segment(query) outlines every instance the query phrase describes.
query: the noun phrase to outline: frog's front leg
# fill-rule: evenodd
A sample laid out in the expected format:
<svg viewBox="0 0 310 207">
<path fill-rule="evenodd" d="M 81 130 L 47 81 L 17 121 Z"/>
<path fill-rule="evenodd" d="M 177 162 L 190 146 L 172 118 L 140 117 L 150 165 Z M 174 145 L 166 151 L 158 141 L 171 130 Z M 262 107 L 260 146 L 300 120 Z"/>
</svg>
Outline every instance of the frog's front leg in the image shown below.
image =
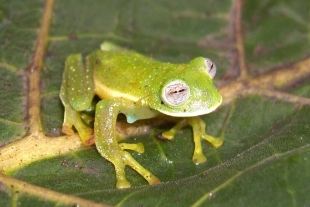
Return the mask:
<svg viewBox="0 0 310 207">
<path fill-rule="evenodd" d="M 80 111 L 84 111 L 91 107 L 92 100 L 94 96 L 94 87 L 92 79 L 92 72 L 90 62 L 87 57 L 86 60 L 85 68 L 82 60 L 82 56 L 79 54 L 72 54 L 66 59 L 61 88 L 60 97 L 65 108 L 65 112 L 63 125 L 62 129 L 63 133 L 70 135 L 74 135 L 73 125 L 78 132 L 80 137 L 84 144 L 88 145 L 88 140 L 92 139 L 92 129 L 86 126 L 83 122 L 81 118 Z"/>
<path fill-rule="evenodd" d="M 206 158 L 202 151 L 201 143 L 201 139 L 204 139 L 211 143 L 213 146 L 218 147 L 222 145 L 223 141 L 221 138 L 215 138 L 205 133 L 205 126 L 206 128 L 204 121 L 199 117 L 186 117 L 188 118 L 183 118 L 172 128 L 168 131 L 162 133 L 163 137 L 170 140 L 174 138 L 175 134 L 180 130 L 187 125 L 191 126 L 193 130 L 193 134 L 194 144 L 195 144 L 193 156 L 192 158 L 193 162 L 198 164 L 206 161 Z"/>
<path fill-rule="evenodd" d="M 116 137 L 115 130 L 116 123 L 117 117 L 119 113 L 123 109 L 130 107 L 134 107 L 133 103 L 121 99 L 103 100 L 97 102 L 94 128 L 95 132 L 95 143 L 98 150 L 102 156 L 114 164 L 115 168 L 116 176 L 116 188 L 127 188 L 131 186 L 127 180 L 125 176 L 125 166 L 128 165 L 135 170 L 145 178 L 151 185 L 156 184 L 160 182 L 160 180 L 139 164 L 128 152 L 123 150 L 126 149 L 134 150 L 140 153 L 144 151 L 143 145 L 139 143 L 140 144 L 119 144 Z"/>
</svg>

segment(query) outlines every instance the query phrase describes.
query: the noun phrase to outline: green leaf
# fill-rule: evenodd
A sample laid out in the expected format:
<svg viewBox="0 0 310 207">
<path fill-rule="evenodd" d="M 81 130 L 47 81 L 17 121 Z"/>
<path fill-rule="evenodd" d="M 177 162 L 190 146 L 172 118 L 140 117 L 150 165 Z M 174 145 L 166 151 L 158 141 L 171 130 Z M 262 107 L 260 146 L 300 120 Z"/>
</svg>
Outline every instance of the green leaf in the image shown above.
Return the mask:
<svg viewBox="0 0 310 207">
<path fill-rule="evenodd" d="M 173 0 L 169 1 L 111 0 L 48 1 L 33 0 L 25 2 L 16 0 L 0 0 L 0 170 L 0 206 L 165 206 L 310 206 L 310 188 L 308 184 L 310 177 L 310 69 L 310 24 L 310 6 L 308 0 L 224 1 L 203 1 Z M 208 159 L 206 163 L 195 165 L 191 159 L 194 147 L 191 128 L 184 128 L 172 141 L 164 141 L 155 137 L 173 125 L 165 124 L 159 126 L 156 122 L 143 122 L 137 128 L 150 124 L 152 129 L 147 128 L 147 134 L 140 134 L 138 130 L 128 134 L 139 134 L 125 141 L 133 143 L 142 142 L 145 147 L 145 154 L 130 152 L 137 161 L 162 180 L 162 184 L 149 186 L 143 178 L 130 168 L 126 168 L 126 176 L 134 187 L 120 190 L 115 188 L 115 172 L 112 164 L 100 156 L 95 147 L 81 147 L 77 137 L 65 137 L 61 131 L 64 110 L 59 97 L 59 92 L 65 60 L 69 54 L 80 53 L 84 56 L 99 48 L 100 44 L 107 40 L 162 61 L 185 63 L 198 56 L 210 57 L 217 65 L 218 70 L 215 79 L 224 101 L 217 111 L 202 117 L 207 126 L 207 133 L 224 139 L 224 144 L 218 149 L 203 141 L 203 150 Z M 40 84 L 31 89 L 34 78 L 40 69 Z M 36 91 L 40 97 L 39 105 L 34 100 Z M 36 118 L 32 109 L 40 109 Z"/>
</svg>

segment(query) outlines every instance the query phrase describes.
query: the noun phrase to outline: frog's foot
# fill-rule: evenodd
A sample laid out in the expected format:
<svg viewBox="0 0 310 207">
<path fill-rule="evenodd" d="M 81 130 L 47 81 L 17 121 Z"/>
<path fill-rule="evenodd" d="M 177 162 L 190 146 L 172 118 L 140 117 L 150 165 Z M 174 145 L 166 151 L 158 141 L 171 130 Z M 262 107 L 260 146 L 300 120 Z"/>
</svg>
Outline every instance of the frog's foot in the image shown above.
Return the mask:
<svg viewBox="0 0 310 207">
<path fill-rule="evenodd" d="M 105 140 L 101 139 L 95 139 L 97 148 L 99 153 L 113 164 L 115 168 L 116 178 L 116 188 L 127 188 L 131 187 L 131 183 L 127 181 L 125 171 L 125 166 L 127 165 L 144 177 L 150 185 L 152 185 L 160 183 L 160 180 L 146 169 L 137 162 L 126 150 L 133 150 L 139 153 L 144 153 L 144 147 L 142 143 L 132 144 L 126 143 L 122 143 L 118 144 L 117 142 L 112 142 L 111 145 L 107 146 Z"/>
<path fill-rule="evenodd" d="M 108 152 L 108 154 L 107 154 L 102 151 L 102 155 L 105 155 L 107 159 L 113 163 L 115 167 L 116 177 L 116 187 L 119 188 L 127 188 L 131 187 L 131 183 L 127 181 L 125 174 L 125 166 L 127 165 L 129 166 L 136 171 L 145 178 L 150 185 L 152 185 L 160 183 L 160 180 L 155 176 L 139 164 L 128 152 L 124 151 L 119 148 L 119 150 L 114 151 L 113 155 Z M 139 145 L 133 146 L 131 146 L 135 144 L 120 144 L 119 146 L 123 147 L 125 149 L 132 149 L 136 150 L 136 146 L 138 148 L 142 147 Z M 100 148 L 98 149 L 100 153 Z M 141 150 L 141 149 L 138 149 L 138 151 Z"/>
<path fill-rule="evenodd" d="M 78 132 L 79 135 L 83 143 L 83 144 L 88 146 L 94 144 L 94 140 L 93 131 L 92 129 L 85 126 L 86 125 L 81 125 L 84 123 L 80 124 L 74 124 L 74 126 Z M 74 135 L 74 132 L 71 124 L 71 127 L 67 125 L 63 125 L 62 127 L 62 131 L 63 133 L 71 136 L 72 135 Z"/>
<path fill-rule="evenodd" d="M 78 133 L 84 145 L 92 145 L 88 143 L 92 143 L 89 141 L 92 140 L 93 134 L 93 129 L 86 126 L 83 122 L 81 118 L 80 113 L 75 111 L 69 106 L 65 106 L 65 117 L 64 122 L 62 128 L 62 132 L 68 135 L 73 135 L 74 133 L 73 129 L 73 125 L 78 132 Z"/>
<path fill-rule="evenodd" d="M 195 147 L 193 155 L 192 160 L 195 164 L 200 164 L 206 162 L 207 160 L 206 156 L 203 154 L 202 150 L 201 143 L 197 144 L 195 142 Z"/>
<path fill-rule="evenodd" d="M 197 146 L 195 146 L 194 155 L 193 153 L 193 158 L 192 158 L 194 163 L 199 164 L 205 162 L 207 160 L 205 155 L 203 153 L 201 147 Z M 201 136 L 202 139 L 206 140 L 211 143 L 214 147 L 218 147 L 222 145 L 223 143 L 223 139 L 221 138 L 215 138 L 212 136 L 208 135 L 204 133 Z"/>
<path fill-rule="evenodd" d="M 128 152 L 124 151 L 122 151 L 122 156 L 125 164 L 130 166 L 130 167 L 136 171 L 145 178 L 150 185 L 160 184 L 159 183 L 161 182 L 160 179 L 155 176 L 139 164 Z"/>
<path fill-rule="evenodd" d="M 131 150 L 135 151 L 139 153 L 143 153 L 144 151 L 144 147 L 142 143 L 132 144 L 124 143 L 120 143 L 119 145 L 121 149 L 122 159 L 124 163 L 124 164 L 129 166 L 136 171 L 146 179 L 150 185 L 152 185 L 160 183 L 160 180 L 155 176 L 139 164 L 128 152 L 124 151 L 125 150 Z M 125 178 L 121 176 L 117 176 L 117 186 L 121 186 L 123 187 L 128 182 Z"/>
<path fill-rule="evenodd" d="M 199 164 L 204 162 L 207 160 L 205 156 L 202 151 L 201 140 L 202 139 L 206 140 L 212 144 L 213 146 L 218 147 L 222 145 L 223 141 L 221 138 L 215 138 L 205 133 L 205 126 L 206 128 L 204 121 L 199 117 L 189 117 L 188 119 L 187 117 L 188 124 L 192 127 L 193 131 L 193 135 L 195 146 L 195 147 L 192 159 L 194 163 Z"/>
</svg>

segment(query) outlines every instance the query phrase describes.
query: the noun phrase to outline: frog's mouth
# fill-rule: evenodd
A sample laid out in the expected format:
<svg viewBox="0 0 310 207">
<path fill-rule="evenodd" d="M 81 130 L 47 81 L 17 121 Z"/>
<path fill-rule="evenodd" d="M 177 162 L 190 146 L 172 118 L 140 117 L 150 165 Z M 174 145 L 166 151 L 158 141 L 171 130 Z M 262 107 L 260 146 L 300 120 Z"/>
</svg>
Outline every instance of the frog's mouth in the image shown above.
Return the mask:
<svg viewBox="0 0 310 207">
<path fill-rule="evenodd" d="M 198 116 L 210 113 L 217 109 L 221 104 L 222 102 L 222 96 L 218 103 L 213 106 L 209 108 L 204 108 L 197 110 L 187 110 L 186 107 L 184 109 L 180 111 L 180 109 L 173 111 L 164 110 L 161 108 L 158 109 L 158 111 L 166 115 L 176 117 L 191 117 Z"/>
</svg>

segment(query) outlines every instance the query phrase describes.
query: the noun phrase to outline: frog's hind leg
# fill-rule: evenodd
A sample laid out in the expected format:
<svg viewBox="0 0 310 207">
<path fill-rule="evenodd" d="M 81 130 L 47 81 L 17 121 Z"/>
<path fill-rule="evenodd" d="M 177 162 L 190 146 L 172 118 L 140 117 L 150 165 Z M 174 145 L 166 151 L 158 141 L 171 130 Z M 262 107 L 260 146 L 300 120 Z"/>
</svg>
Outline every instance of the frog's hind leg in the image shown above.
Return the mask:
<svg viewBox="0 0 310 207">
<path fill-rule="evenodd" d="M 127 188 L 131 186 L 127 180 L 125 176 L 125 166 L 127 165 L 138 172 L 140 174 L 151 184 L 156 184 L 161 181 L 137 162 L 128 152 L 123 151 L 127 149 L 136 151 L 140 153 L 144 152 L 144 148 L 141 143 L 135 144 L 131 144 L 123 143 L 119 144 L 115 132 L 115 128 L 117 116 L 120 109 L 129 105 L 126 101 L 118 100 L 102 100 L 97 103 L 94 129 L 96 146 L 101 155 L 108 160 L 114 165 L 116 174 L 116 188 Z"/>
<path fill-rule="evenodd" d="M 65 69 L 63 74 L 63 78 L 60 93 L 60 97 L 65 108 L 65 112 L 63 125 L 62 130 L 64 134 L 71 135 L 75 134 L 72 128 L 74 126 L 78 132 L 80 137 L 84 144 L 88 144 L 88 140 L 92 138 L 92 129 L 86 126 L 83 122 L 81 118 L 80 111 L 87 110 L 91 105 L 92 100 L 94 95 L 94 88 L 92 80 L 92 76 L 89 64 L 89 61 L 86 61 L 86 69 L 82 61 L 82 56 L 79 54 L 69 55 L 65 64 Z"/>
</svg>

